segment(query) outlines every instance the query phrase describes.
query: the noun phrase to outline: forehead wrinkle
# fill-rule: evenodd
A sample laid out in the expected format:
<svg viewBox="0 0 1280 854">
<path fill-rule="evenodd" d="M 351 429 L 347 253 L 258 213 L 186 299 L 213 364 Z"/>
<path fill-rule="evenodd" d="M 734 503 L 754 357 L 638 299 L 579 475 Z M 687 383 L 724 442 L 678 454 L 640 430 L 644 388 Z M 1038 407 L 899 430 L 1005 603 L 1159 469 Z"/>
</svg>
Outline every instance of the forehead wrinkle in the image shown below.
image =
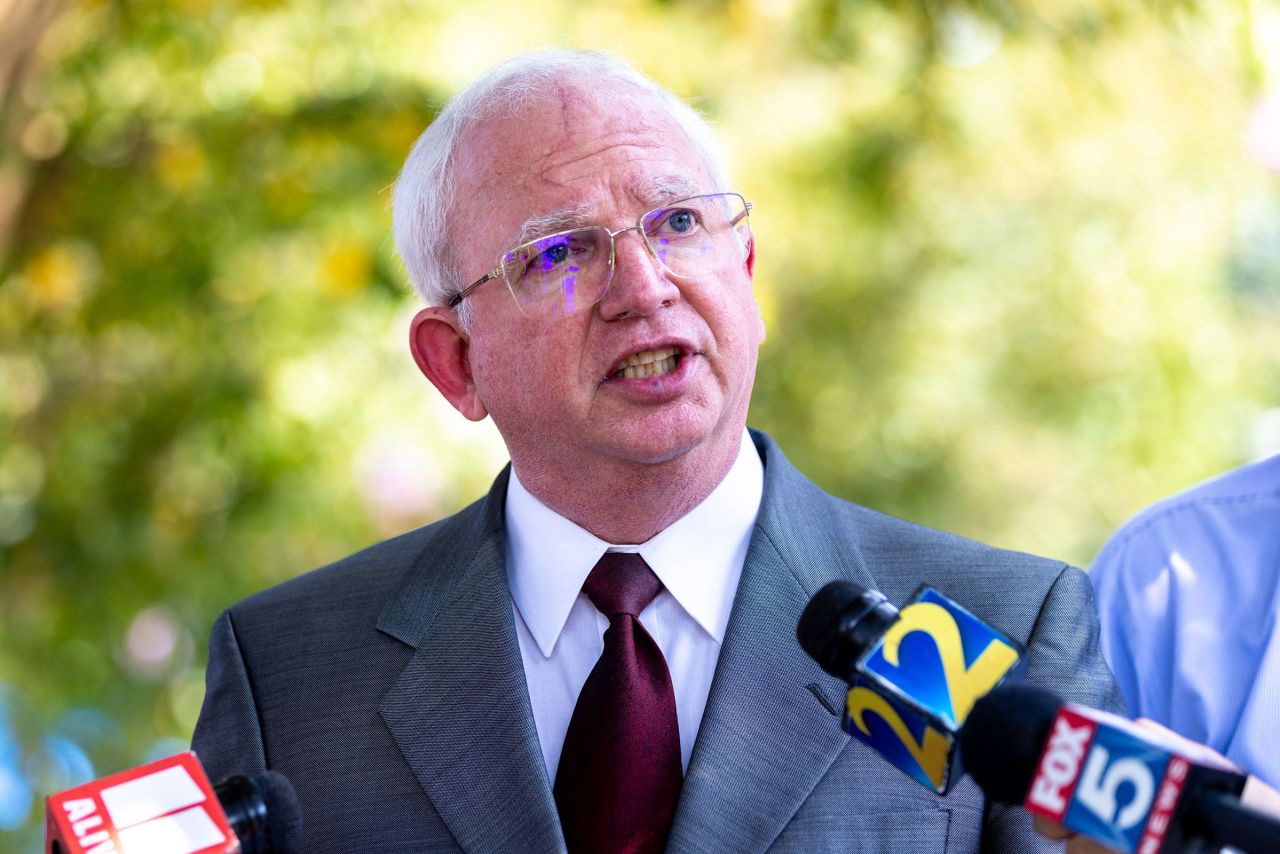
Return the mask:
<svg viewBox="0 0 1280 854">
<path fill-rule="evenodd" d="M 595 219 L 592 207 L 586 203 L 532 216 L 523 223 L 516 234 L 506 245 L 517 246 L 559 232 L 574 228 L 600 224 Z M 628 185 L 628 192 L 646 208 L 659 207 L 670 202 L 699 194 L 700 188 L 696 180 L 686 175 L 671 174 L 638 179 Z"/>
<path fill-rule="evenodd" d="M 590 139 L 580 140 L 572 128 L 567 128 L 546 138 L 543 154 L 538 158 L 540 168 L 536 174 L 536 179 L 556 185 L 561 185 L 573 179 L 572 168 L 575 164 L 586 164 L 589 172 L 589 163 L 616 149 L 634 149 L 636 154 L 641 155 L 665 148 L 674 150 L 681 136 L 659 133 L 653 126 L 632 124 L 627 126 L 614 128 L 595 135 Z"/>
</svg>

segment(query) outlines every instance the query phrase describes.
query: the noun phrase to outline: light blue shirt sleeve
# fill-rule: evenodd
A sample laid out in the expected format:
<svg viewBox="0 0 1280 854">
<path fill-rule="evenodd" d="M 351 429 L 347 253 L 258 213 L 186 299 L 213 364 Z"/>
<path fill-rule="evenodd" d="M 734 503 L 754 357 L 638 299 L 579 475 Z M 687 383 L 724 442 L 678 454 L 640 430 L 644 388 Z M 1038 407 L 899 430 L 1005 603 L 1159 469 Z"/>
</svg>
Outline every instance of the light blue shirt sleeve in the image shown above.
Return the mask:
<svg viewBox="0 0 1280 854">
<path fill-rule="evenodd" d="M 1091 570 L 1101 617 L 1101 648 L 1122 689 L 1131 714 L 1152 719 L 1218 751 L 1274 787 L 1280 782 L 1280 455 L 1231 472 L 1150 507 L 1121 528 L 1103 548 Z"/>
</svg>

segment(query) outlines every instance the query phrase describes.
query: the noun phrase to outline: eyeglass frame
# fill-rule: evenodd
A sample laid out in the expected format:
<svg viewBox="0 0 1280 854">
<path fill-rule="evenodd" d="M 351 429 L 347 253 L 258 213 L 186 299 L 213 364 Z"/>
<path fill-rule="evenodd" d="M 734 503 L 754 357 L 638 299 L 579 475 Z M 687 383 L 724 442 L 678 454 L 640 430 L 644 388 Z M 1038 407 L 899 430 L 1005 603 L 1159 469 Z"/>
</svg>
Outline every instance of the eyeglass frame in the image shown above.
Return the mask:
<svg viewBox="0 0 1280 854">
<path fill-rule="evenodd" d="M 616 249 L 616 237 L 628 231 L 640 231 L 642 243 L 646 251 L 661 268 L 672 275 L 683 279 L 689 276 L 676 273 L 658 258 L 643 231 L 645 218 L 658 211 L 695 199 L 723 195 L 735 195 L 742 200 L 744 207 L 742 212 L 729 221 L 729 228 L 735 228 L 744 218 L 748 218 L 755 204 L 745 199 L 743 195 L 734 191 L 697 194 L 660 205 L 640 215 L 636 224 L 613 231 L 602 225 L 574 227 L 526 241 L 502 253 L 503 259 L 529 245 L 586 229 L 600 229 L 608 233 L 610 241 L 610 254 L 609 259 L 610 281 L 615 267 Z M 495 278 L 503 278 L 512 297 L 519 306 L 519 301 L 504 273 L 505 262 L 501 262 L 498 266 L 452 296 L 445 305 L 450 308 L 456 308 L 465 298 L 482 285 Z M 601 299 L 608 290 L 607 286 L 597 300 Z"/>
</svg>

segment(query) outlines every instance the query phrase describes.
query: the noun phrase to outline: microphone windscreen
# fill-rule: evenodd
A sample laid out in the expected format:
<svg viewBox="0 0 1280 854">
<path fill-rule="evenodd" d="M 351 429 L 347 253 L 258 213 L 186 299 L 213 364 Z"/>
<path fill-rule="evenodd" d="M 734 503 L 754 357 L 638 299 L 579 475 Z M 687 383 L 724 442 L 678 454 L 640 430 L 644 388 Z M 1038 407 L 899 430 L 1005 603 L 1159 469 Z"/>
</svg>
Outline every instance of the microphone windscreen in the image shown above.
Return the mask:
<svg viewBox="0 0 1280 854">
<path fill-rule="evenodd" d="M 959 734 L 959 742 L 964 770 L 971 775 L 991 800 L 1006 804 L 1023 804 L 1050 733 L 1050 729 L 1063 701 L 1051 692 L 1031 685 L 1013 684 L 998 687 L 976 701 Z"/>
<path fill-rule="evenodd" d="M 802 612 L 797 627 L 797 638 L 803 650 L 831 673 L 831 647 L 838 639 L 839 627 L 846 614 L 868 591 L 856 583 L 845 581 L 832 581 L 821 588 L 810 600 Z M 845 672 L 832 673 L 841 678 L 845 678 Z"/>
<path fill-rule="evenodd" d="M 271 845 L 271 851 L 281 854 L 298 851 L 302 828 L 302 810 L 294 787 L 283 774 L 270 770 L 260 770 L 247 775 L 261 794 L 267 808 L 267 830 Z"/>
</svg>

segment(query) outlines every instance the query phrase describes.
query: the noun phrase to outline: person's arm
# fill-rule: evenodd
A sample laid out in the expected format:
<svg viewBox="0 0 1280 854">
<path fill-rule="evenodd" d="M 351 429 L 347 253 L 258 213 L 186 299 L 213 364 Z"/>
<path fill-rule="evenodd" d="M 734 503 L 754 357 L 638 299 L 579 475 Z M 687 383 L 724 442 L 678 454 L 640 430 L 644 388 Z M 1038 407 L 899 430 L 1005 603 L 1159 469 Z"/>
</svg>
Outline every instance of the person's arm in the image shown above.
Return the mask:
<svg viewBox="0 0 1280 854">
<path fill-rule="evenodd" d="M 1100 623 L 1100 648 L 1123 693 L 1127 707 L 1136 714 L 1147 714 L 1151 709 L 1151 697 L 1161 691 L 1160 680 L 1151 681 L 1151 669 L 1155 664 L 1150 655 L 1165 644 L 1170 629 L 1159 612 L 1154 613 L 1141 607 L 1140 597 L 1135 597 L 1134 587 L 1153 580 L 1151 567 L 1162 565 L 1162 559 L 1157 554 L 1148 554 L 1141 540 L 1135 541 L 1122 529 L 1101 550 L 1088 571 L 1095 593 Z"/>
<path fill-rule="evenodd" d="M 192 746 L 210 778 L 216 781 L 236 773 L 246 773 L 266 768 L 265 750 L 249 674 L 236 635 L 230 611 L 224 611 L 214 623 L 209 644 L 209 660 L 206 673 L 206 694 L 192 739 Z"/>
</svg>

